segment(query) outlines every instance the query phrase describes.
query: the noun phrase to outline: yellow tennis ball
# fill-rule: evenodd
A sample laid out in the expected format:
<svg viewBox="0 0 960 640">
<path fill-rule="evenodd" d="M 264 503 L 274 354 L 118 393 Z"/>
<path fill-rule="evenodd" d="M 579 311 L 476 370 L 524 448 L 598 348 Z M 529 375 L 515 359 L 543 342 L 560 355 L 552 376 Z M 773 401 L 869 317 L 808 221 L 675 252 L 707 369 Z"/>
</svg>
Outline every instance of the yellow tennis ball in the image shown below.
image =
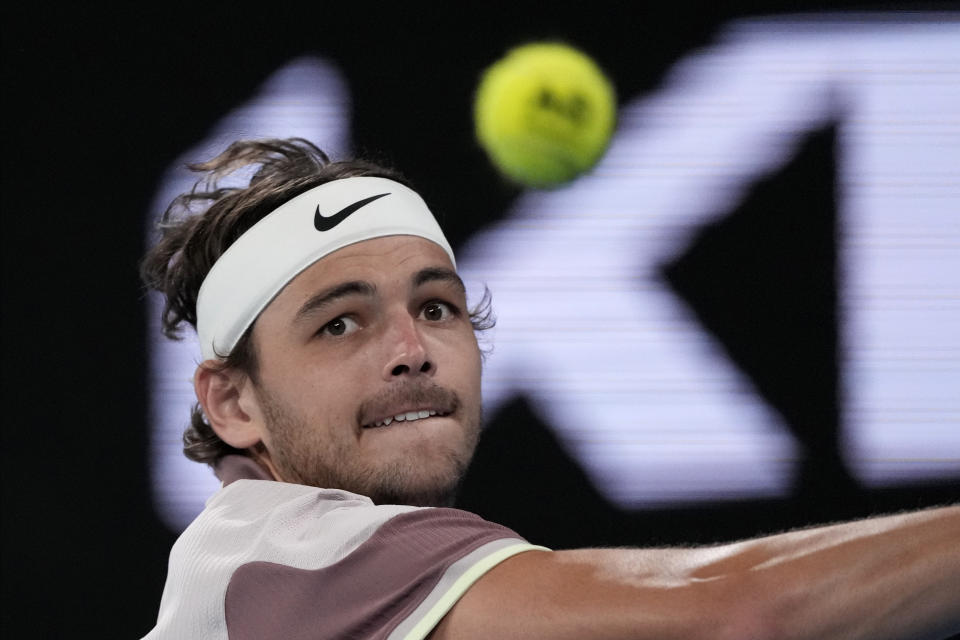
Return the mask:
<svg viewBox="0 0 960 640">
<path fill-rule="evenodd" d="M 573 47 L 559 43 L 530 43 L 513 49 L 484 72 L 475 96 L 474 113 L 477 139 L 497 168 L 508 177 L 527 186 L 548 187 L 564 183 L 593 167 L 607 149 L 616 121 L 616 99 L 612 84 L 593 60 Z"/>
</svg>

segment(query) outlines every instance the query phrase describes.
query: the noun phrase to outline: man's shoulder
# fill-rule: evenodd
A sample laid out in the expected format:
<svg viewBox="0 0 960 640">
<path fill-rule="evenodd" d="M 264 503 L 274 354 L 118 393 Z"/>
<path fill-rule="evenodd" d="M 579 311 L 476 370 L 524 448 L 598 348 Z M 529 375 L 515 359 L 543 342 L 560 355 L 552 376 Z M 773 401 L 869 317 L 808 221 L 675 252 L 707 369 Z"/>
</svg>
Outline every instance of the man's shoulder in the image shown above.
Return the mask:
<svg viewBox="0 0 960 640">
<path fill-rule="evenodd" d="M 208 501 L 205 509 L 182 534 L 175 547 L 183 547 L 237 560 L 274 562 L 303 567 L 346 555 L 384 524 L 396 516 L 419 509 L 404 505 L 374 505 L 369 498 L 343 490 L 320 488 L 274 481 L 241 479 L 234 482 L 215 493 Z"/>
<path fill-rule="evenodd" d="M 219 490 L 174 546 L 158 626 L 158 637 L 183 637 L 188 629 L 203 629 L 203 637 L 227 637 L 230 627 L 257 628 L 268 623 L 277 624 L 275 612 L 288 610 L 281 627 L 295 623 L 328 630 L 324 637 L 350 637 L 369 627 L 392 628 L 403 637 L 418 628 L 422 638 L 479 575 L 509 556 L 533 548 L 512 531 L 470 513 L 454 509 L 374 504 L 370 499 L 350 492 L 263 480 L 240 479 Z M 356 603 L 345 609 L 344 602 Z"/>
</svg>

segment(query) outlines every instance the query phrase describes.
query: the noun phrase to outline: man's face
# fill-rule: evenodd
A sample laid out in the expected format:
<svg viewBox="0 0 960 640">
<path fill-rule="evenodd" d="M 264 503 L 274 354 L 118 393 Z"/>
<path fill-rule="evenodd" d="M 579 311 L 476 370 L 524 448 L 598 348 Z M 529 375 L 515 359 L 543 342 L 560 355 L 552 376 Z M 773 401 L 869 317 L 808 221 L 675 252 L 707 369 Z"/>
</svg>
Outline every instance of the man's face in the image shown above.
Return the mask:
<svg viewBox="0 0 960 640">
<path fill-rule="evenodd" d="M 392 236 L 353 244 L 321 259 L 291 281 L 258 318 L 252 333 L 260 369 L 253 390 L 264 426 L 261 437 L 276 470 L 284 481 L 353 491 L 371 497 L 375 502 L 423 505 L 448 504 L 473 453 L 480 429 L 480 354 L 467 309 L 463 287 L 444 251 L 432 242 L 412 236 Z"/>
</svg>

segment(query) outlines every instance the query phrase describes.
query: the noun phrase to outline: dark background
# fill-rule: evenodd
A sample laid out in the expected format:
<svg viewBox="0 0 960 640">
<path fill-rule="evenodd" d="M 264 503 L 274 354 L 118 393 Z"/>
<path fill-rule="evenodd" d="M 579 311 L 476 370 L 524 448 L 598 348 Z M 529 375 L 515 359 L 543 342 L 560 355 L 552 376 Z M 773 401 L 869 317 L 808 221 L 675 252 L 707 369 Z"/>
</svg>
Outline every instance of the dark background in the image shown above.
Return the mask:
<svg viewBox="0 0 960 640">
<path fill-rule="evenodd" d="M 720 24 L 734 17 L 795 12 L 788 3 L 653 3 L 628 9 L 594 2 L 533 10 L 407 5 L 403 9 L 357 3 L 352 9 L 315 2 L 306 11 L 276 4 L 244 9 L 167 8 L 46 10 L 41 7 L 3 10 L 4 133 L 2 187 L 2 385 L 6 414 L 3 424 L 3 631 L 11 637 L 140 637 L 154 624 L 173 536 L 153 513 L 147 469 L 144 308 L 136 264 L 143 251 L 144 217 L 162 171 L 230 108 L 246 99 L 271 72 L 293 57 L 316 52 L 341 66 L 353 97 L 353 144 L 356 151 L 402 168 L 437 210 L 460 210 L 446 230 L 454 246 L 504 212 L 520 190 L 499 179 L 473 141 L 470 103 L 479 73 L 510 46 L 532 39 L 561 38 L 590 52 L 613 79 L 622 103 L 656 87 L 672 61 L 709 41 Z M 849 477 L 836 450 L 838 416 L 834 280 L 833 129 L 829 127 L 811 136 L 791 165 L 760 183 L 738 212 L 704 232 L 688 253 L 662 272 L 789 423 L 808 452 L 792 498 L 780 500 L 727 502 L 625 513 L 603 500 L 521 397 L 491 418 L 461 498 L 461 506 L 514 528 L 534 542 L 558 548 L 589 545 L 644 545 L 719 541 L 808 524 L 957 500 L 960 480 L 881 490 L 862 489 Z M 766 281 L 750 266 L 755 259 L 780 260 L 779 281 Z M 709 295 L 716 282 L 743 292 L 722 306 Z M 785 378 L 778 361 L 797 358 L 804 383 Z M 742 247 L 738 257 L 715 269 L 719 246 Z M 484 195 L 464 203 L 455 199 L 465 191 Z M 789 198 L 801 183 L 808 197 Z M 798 319 L 791 303 L 814 317 Z M 834 8 L 837 3 L 822 3 L 803 10 Z"/>
</svg>

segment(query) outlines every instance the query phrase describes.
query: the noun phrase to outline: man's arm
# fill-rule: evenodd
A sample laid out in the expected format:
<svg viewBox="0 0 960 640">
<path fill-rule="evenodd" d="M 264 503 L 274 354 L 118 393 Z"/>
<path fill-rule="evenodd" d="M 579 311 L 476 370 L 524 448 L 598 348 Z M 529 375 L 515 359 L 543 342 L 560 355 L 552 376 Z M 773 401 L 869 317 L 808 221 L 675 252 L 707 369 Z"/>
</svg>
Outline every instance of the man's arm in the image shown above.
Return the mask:
<svg viewBox="0 0 960 640">
<path fill-rule="evenodd" d="M 793 532 L 716 547 L 692 549 L 621 549 L 523 553 L 507 560 L 476 582 L 435 629 L 432 640 L 484 638 L 709 639 L 714 640 L 833 638 L 875 640 L 899 638 L 944 638 L 960 631 L 960 507 L 951 507 Z"/>
</svg>

